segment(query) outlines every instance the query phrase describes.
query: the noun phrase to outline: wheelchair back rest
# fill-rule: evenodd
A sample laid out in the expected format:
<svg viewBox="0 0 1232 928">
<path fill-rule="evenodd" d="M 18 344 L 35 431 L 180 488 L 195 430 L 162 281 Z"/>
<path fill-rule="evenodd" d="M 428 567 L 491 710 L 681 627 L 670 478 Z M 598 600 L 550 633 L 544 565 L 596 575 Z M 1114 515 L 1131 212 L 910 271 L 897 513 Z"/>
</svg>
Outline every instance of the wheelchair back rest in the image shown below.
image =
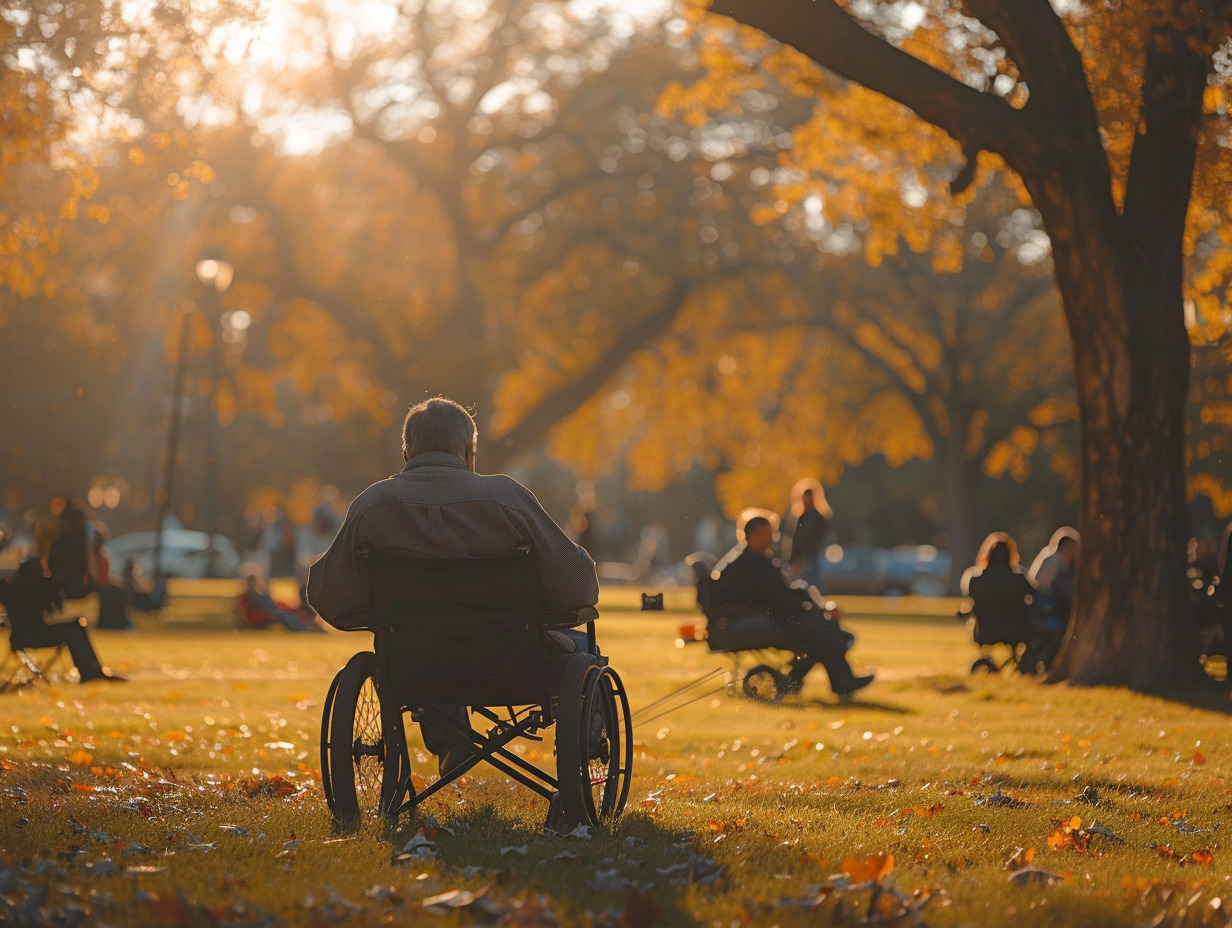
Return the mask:
<svg viewBox="0 0 1232 928">
<path fill-rule="evenodd" d="M 708 620 L 713 620 L 715 604 L 714 594 L 714 582 L 711 575 L 717 561 L 715 557 L 707 552 L 698 552 L 688 556 L 685 562 L 694 574 L 697 594 L 697 604 Z"/>
<path fill-rule="evenodd" d="M 443 615 L 463 613 L 508 614 L 513 613 L 527 614 L 540 612 L 537 561 L 531 551 L 504 558 L 430 560 L 406 558 L 373 549 L 360 549 L 359 554 L 366 562 L 371 583 L 374 612 L 381 623 L 391 618 L 394 625 L 400 617 L 419 615 Z"/>
<path fill-rule="evenodd" d="M 506 558 L 446 560 L 410 559 L 371 549 L 357 551 L 368 565 L 375 623 L 391 627 L 386 643 L 394 685 L 400 692 L 412 689 L 433 701 L 478 705 L 542 703 L 547 697 L 543 636 L 536 623 L 546 615 L 539 610 L 539 586 L 536 560 L 530 551 Z"/>
<path fill-rule="evenodd" d="M 1001 589 L 992 589 L 986 592 L 980 590 L 973 580 L 971 591 L 975 621 L 975 641 L 980 644 L 1008 643 L 1013 644 L 1025 642 L 1029 639 L 1032 617 L 1032 609 L 1025 590 Z"/>
</svg>

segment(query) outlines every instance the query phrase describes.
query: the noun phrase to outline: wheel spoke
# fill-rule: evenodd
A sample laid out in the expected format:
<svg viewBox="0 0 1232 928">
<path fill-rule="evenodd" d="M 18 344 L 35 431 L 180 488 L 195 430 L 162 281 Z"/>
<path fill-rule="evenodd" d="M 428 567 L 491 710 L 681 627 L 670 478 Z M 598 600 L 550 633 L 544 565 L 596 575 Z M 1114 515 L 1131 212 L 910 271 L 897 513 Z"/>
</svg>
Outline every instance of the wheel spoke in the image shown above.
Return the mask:
<svg viewBox="0 0 1232 928">
<path fill-rule="evenodd" d="M 361 809 L 372 811 L 379 811 L 382 788 L 385 751 L 379 700 L 373 679 L 369 676 L 364 681 L 358 696 L 354 720 L 354 736 L 352 754 L 355 766 L 356 793 Z"/>
</svg>

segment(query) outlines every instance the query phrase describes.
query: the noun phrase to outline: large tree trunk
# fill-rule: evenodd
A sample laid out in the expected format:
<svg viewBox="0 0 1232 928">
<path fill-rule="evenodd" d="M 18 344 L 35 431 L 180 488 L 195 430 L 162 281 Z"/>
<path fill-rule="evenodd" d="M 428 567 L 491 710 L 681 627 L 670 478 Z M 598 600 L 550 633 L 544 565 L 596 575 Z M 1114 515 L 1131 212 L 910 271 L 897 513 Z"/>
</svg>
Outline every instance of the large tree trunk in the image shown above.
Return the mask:
<svg viewBox="0 0 1232 928">
<path fill-rule="evenodd" d="M 1122 684 L 1148 692 L 1174 684 L 1196 665 L 1196 634 L 1189 625 L 1184 582 L 1184 407 L 1186 399 L 1189 347 L 1181 318 L 1179 281 L 1150 287 L 1125 270 L 1125 260 L 1100 262 L 1089 252 L 1102 248 L 1102 243 L 1072 243 L 1070 258 L 1080 258 L 1081 274 L 1057 273 L 1068 311 L 1074 306 L 1084 319 L 1105 317 L 1105 325 L 1129 319 L 1128 329 L 1151 328 L 1154 338 L 1107 331 L 1100 339 L 1074 338 L 1075 369 L 1081 415 L 1082 497 L 1079 528 L 1083 538 L 1075 609 L 1065 647 L 1052 677 L 1087 684 Z"/>
<path fill-rule="evenodd" d="M 1187 604 L 1184 574 L 1184 427 L 1190 351 L 1182 307 L 1184 260 L 1181 253 L 1208 62 L 1183 33 L 1161 24 L 1150 43 L 1142 83 L 1142 124 L 1134 143 L 1124 200 L 1119 215 L 1112 204 L 1104 161 L 1049 166 L 1036 178 L 1025 178 L 1052 238 L 1057 279 L 1070 329 L 1081 418 L 1082 496 L 1079 526 L 1084 538 L 1075 609 L 1065 647 L 1052 676 L 1086 684 L 1111 683 L 1149 691 L 1180 683 L 1197 672 L 1197 636 Z"/>
</svg>

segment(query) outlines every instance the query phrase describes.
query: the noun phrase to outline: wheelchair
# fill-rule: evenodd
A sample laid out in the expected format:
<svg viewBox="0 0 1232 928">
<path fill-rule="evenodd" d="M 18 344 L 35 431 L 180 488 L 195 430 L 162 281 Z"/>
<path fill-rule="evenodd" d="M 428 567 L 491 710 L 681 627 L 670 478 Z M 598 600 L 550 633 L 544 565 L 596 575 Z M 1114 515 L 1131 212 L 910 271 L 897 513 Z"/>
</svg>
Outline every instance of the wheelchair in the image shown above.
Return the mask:
<svg viewBox="0 0 1232 928">
<path fill-rule="evenodd" d="M 728 654 L 733 661 L 735 674 L 739 678 L 746 655 L 758 662 L 742 674 L 741 688 L 745 696 L 760 702 L 776 702 L 801 690 L 801 681 L 790 674 L 790 664 L 798 656 L 789 638 L 771 618 L 762 612 L 730 617 L 721 614 L 713 597 L 713 572 L 718 560 L 706 551 L 688 555 L 685 562 L 695 576 L 697 590 L 697 603 L 707 622 L 702 637 L 711 652 Z M 823 615 L 828 619 L 838 619 L 838 608 L 831 600 L 826 602 Z M 791 658 L 785 660 L 771 652 L 790 652 Z M 849 648 L 855 637 L 845 632 Z"/>
<path fill-rule="evenodd" d="M 1033 626 L 1032 598 L 995 591 L 988 595 L 973 594 L 969 598 L 972 606 L 957 613 L 958 618 L 967 620 L 974 641 L 981 653 L 970 667 L 970 673 L 999 673 L 1007 667 L 1020 670 L 1034 670 L 1023 666 L 1033 645 L 1038 645 L 1038 636 Z M 1000 657 L 997 652 L 998 646 L 1009 647 L 1008 657 Z"/>
<path fill-rule="evenodd" d="M 483 761 L 550 801 L 545 827 L 556 830 L 610 822 L 622 813 L 628 797 L 633 764 L 632 723 L 627 694 L 619 675 L 596 650 L 593 621 L 598 612 L 552 612 L 540 610 L 538 571 L 533 551 L 526 545 L 513 557 L 459 560 L 412 559 L 372 548 L 358 549 L 371 582 L 372 625 L 361 629 L 374 634 L 374 650 L 355 653 L 333 679 L 323 708 L 321 728 L 321 772 L 327 803 L 338 830 L 351 831 L 366 817 L 384 818 L 388 826 Z M 412 721 L 429 723 L 462 760 L 428 786 L 416 789 L 403 721 L 408 712 Z M 556 774 L 540 768 L 509 748 L 514 739 L 542 740 L 539 732 L 555 726 Z M 447 707 L 466 706 L 487 730 L 479 732 Z M 561 630 L 586 626 L 586 650 Z"/>
</svg>

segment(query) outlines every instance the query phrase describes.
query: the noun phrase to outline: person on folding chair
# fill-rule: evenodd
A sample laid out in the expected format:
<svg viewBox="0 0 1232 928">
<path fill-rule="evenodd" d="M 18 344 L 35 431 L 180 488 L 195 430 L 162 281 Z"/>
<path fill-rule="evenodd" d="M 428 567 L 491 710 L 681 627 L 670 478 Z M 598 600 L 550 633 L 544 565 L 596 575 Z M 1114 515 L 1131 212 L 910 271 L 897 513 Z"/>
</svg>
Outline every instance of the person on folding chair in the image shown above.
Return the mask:
<svg viewBox="0 0 1232 928">
<path fill-rule="evenodd" d="M 752 612 L 765 612 L 786 635 L 798 654 L 789 675 L 797 691 L 811 667 L 819 663 L 825 668 L 834 694 L 847 696 L 867 686 L 875 679 L 873 674 L 855 676 L 846 658 L 846 652 L 853 639 L 835 620 L 826 618 L 807 590 L 788 586 L 771 551 L 775 530 L 770 520 L 757 514 L 743 525 L 744 540 L 720 560 L 714 571 L 716 605 L 723 614 L 734 617 Z"/>
<path fill-rule="evenodd" d="M 10 646 L 14 652 L 26 649 L 53 648 L 62 645 L 66 646 L 77 669 L 82 683 L 98 680 L 125 681 L 124 677 L 114 674 L 100 663 L 82 621 L 47 623 L 44 618 L 63 604 L 62 593 L 35 554 L 22 560 L 12 581 L 0 581 L 0 593 L 10 626 Z"/>
<path fill-rule="evenodd" d="M 510 557 L 530 543 L 537 556 L 542 609 L 578 611 L 598 603 L 598 585 L 594 562 L 585 550 L 570 540 L 528 489 L 506 475 L 479 475 L 475 469 L 477 431 L 474 419 L 464 407 L 445 397 L 436 397 L 411 406 L 404 423 L 402 447 L 403 471 L 369 487 L 353 501 L 331 546 L 310 568 L 307 589 L 309 603 L 325 622 L 343 629 L 369 625 L 370 597 L 368 573 L 356 550 L 364 546 L 393 550 L 406 557 L 441 559 Z M 466 758 L 431 726 L 420 725 L 426 748 L 437 756 L 442 776 Z M 548 631 L 550 646 L 568 654 L 588 647 L 586 631 Z M 453 707 L 460 721 L 466 720 L 466 707 Z"/>
</svg>

